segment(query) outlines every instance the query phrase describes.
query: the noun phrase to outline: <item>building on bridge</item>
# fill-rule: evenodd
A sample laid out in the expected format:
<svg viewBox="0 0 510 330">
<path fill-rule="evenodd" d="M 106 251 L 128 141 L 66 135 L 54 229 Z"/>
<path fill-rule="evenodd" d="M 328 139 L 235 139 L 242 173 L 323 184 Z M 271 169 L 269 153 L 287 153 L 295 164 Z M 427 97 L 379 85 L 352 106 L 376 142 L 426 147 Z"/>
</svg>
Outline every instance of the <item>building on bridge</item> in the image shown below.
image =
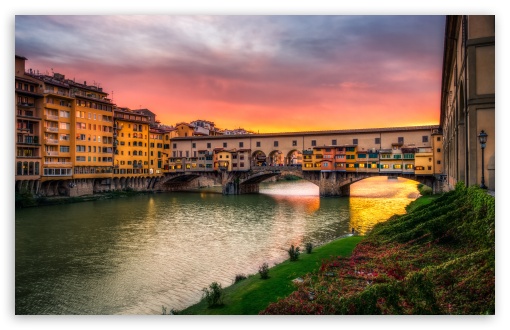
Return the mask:
<svg viewBox="0 0 510 330">
<path fill-rule="evenodd" d="M 191 169 L 198 171 L 213 171 L 222 169 L 228 171 L 246 171 L 258 167 L 299 166 L 304 171 L 401 174 L 436 176 L 438 180 L 442 178 L 442 141 L 438 126 L 418 126 L 412 127 L 306 132 L 283 133 L 229 136 L 203 136 L 177 137 L 172 140 L 173 146 L 169 172 L 183 171 Z M 197 165 L 197 151 L 202 158 L 209 154 L 213 161 L 213 166 Z M 243 160 L 233 161 L 241 151 Z M 228 166 L 220 166 L 219 162 L 225 165 L 228 157 Z"/>
<path fill-rule="evenodd" d="M 483 16 L 470 15 L 466 16 L 447 16 L 444 40 L 443 71 L 442 75 L 440 124 L 444 137 L 444 170 L 449 188 L 453 188 L 457 182 L 462 181 L 467 185 L 485 185 L 490 190 L 495 191 L 495 146 L 496 142 L 495 121 L 495 16 L 491 15 Z M 483 130 L 488 136 L 484 151 L 482 151 L 478 136 Z M 482 154 L 484 161 L 482 165 Z"/>
</svg>

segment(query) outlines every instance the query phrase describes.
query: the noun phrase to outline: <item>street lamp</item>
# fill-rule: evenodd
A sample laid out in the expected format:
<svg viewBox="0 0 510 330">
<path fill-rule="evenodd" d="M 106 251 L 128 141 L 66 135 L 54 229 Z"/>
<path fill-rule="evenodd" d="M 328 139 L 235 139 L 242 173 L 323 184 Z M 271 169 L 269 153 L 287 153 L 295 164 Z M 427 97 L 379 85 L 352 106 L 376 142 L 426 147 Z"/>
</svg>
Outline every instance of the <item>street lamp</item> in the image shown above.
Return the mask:
<svg viewBox="0 0 510 330">
<path fill-rule="evenodd" d="M 486 185 L 485 187 L 484 172 L 484 150 L 486 146 L 487 138 L 488 135 L 482 130 L 478 136 L 482 152 L 482 170 L 481 183 L 480 187 L 483 189 L 487 189 Z"/>
</svg>

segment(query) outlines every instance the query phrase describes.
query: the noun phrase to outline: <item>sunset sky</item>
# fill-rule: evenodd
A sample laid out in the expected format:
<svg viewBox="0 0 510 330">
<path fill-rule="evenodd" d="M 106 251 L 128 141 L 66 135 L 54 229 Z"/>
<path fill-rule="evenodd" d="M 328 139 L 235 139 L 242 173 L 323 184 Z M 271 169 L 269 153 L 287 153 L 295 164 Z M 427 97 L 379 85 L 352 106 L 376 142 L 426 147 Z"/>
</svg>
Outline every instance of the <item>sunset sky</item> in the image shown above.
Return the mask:
<svg viewBox="0 0 510 330">
<path fill-rule="evenodd" d="M 119 107 L 151 109 L 162 123 L 170 125 L 201 119 L 213 121 L 220 128 L 232 129 L 240 127 L 262 133 L 284 131 L 320 130 L 439 124 L 440 90 L 445 16 L 299 16 L 253 16 L 243 15 L 221 16 L 136 15 L 128 16 L 58 16 L 16 15 L 15 20 L 15 54 L 29 58 L 25 66 L 41 72 L 60 73 L 77 82 L 101 86 Z"/>
</svg>

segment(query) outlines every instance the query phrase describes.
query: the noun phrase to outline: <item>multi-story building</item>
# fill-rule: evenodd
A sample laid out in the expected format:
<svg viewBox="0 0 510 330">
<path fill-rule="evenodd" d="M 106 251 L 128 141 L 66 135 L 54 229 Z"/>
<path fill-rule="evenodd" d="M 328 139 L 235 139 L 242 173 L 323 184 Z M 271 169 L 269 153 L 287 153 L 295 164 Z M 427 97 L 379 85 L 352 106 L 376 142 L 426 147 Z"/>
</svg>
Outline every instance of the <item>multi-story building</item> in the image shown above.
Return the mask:
<svg viewBox="0 0 510 330">
<path fill-rule="evenodd" d="M 444 152 L 444 173 L 447 179 L 448 186 L 452 188 L 460 181 L 467 185 L 482 185 L 482 177 L 489 190 L 495 191 L 495 147 L 496 143 L 495 120 L 495 15 L 477 15 L 457 16 L 447 16 L 444 40 L 443 71 L 442 76 L 440 125 L 444 139 L 443 144 Z M 479 136 L 482 131 L 488 136 L 482 152 Z M 436 151 L 441 146 L 433 146 Z M 482 165 L 482 154 L 484 161 Z"/>
<path fill-rule="evenodd" d="M 142 114 L 133 112 L 127 108 L 117 108 L 114 115 L 115 121 L 116 135 L 115 158 L 114 172 L 116 177 L 128 175 L 136 177 L 140 177 L 149 174 L 149 167 L 150 153 L 148 144 L 149 138 L 149 116 Z"/>
<path fill-rule="evenodd" d="M 27 59 L 21 56 L 15 56 L 15 116 L 15 170 L 16 187 L 17 191 L 37 191 L 40 183 L 42 164 L 41 142 L 42 128 L 41 122 L 42 118 L 42 104 L 43 96 L 41 82 L 25 73 L 25 63 Z"/>
<path fill-rule="evenodd" d="M 69 84 L 65 79 L 65 76 L 55 73 L 53 76 L 39 75 L 37 77 L 43 85 L 43 89 L 44 97 L 42 106 L 43 114 L 43 128 L 44 132 L 42 137 L 43 159 L 43 171 L 41 179 L 42 182 L 68 180 L 73 178 L 73 159 L 72 154 L 74 147 L 74 128 L 73 122 L 75 107 L 75 99 L 71 94 L 71 88 Z"/>
<path fill-rule="evenodd" d="M 71 147 L 71 153 L 74 163 L 73 180 L 88 179 L 95 179 L 93 189 L 96 191 L 109 190 L 110 181 L 113 173 L 113 162 L 114 106 L 109 98 L 107 93 L 97 86 L 77 83 L 69 81 L 72 96 L 74 96 L 75 105 L 74 110 L 74 116 L 71 116 L 71 133 L 73 137 Z"/>
</svg>

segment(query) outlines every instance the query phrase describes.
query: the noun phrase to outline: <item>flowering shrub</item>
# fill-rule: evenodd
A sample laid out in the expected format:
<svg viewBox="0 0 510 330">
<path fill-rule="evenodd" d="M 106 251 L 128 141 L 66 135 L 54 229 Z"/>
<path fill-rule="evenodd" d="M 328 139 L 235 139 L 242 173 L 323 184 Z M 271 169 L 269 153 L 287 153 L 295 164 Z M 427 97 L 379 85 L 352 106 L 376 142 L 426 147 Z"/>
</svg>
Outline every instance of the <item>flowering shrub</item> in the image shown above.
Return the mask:
<svg viewBox="0 0 510 330">
<path fill-rule="evenodd" d="M 454 191 L 444 194 L 433 202 L 419 207 L 407 214 L 390 218 L 387 222 L 378 224 L 357 246 L 349 258 L 335 257 L 323 261 L 317 273 L 305 275 L 303 283 L 293 294 L 270 305 L 259 314 L 458 314 L 463 315 L 495 313 L 495 199 L 477 187 L 466 188 L 461 185 Z M 310 291 L 314 298 L 310 300 Z"/>
</svg>

